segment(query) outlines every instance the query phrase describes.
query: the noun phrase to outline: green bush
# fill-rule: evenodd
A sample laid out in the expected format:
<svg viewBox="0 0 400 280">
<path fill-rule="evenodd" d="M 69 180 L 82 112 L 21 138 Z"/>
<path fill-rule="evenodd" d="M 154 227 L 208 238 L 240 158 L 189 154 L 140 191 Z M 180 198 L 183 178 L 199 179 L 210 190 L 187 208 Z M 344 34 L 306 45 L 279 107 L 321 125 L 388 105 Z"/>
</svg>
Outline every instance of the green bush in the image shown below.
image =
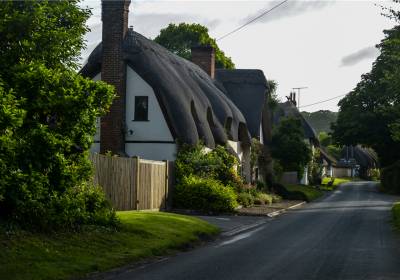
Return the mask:
<svg viewBox="0 0 400 280">
<path fill-rule="evenodd" d="M 278 203 L 282 201 L 282 197 L 278 195 L 274 194 L 270 195 L 272 196 L 272 202 L 274 203 Z"/>
<path fill-rule="evenodd" d="M 237 199 L 240 205 L 242 205 L 244 207 L 249 207 L 253 205 L 254 203 L 254 198 L 252 194 L 245 192 L 243 192 L 238 194 L 238 198 Z"/>
<path fill-rule="evenodd" d="M 95 82 L 77 73 L 78 63 L 81 49 L 85 45 L 83 37 L 87 30 L 85 23 L 90 16 L 90 10 L 80 7 L 76 1 L 2 1 L 0 12 L 1 23 L 0 58 L 0 152 L 0 219 L 19 224 L 26 229 L 46 229 L 78 227 L 83 223 L 105 223 L 114 219 L 112 209 L 104 203 L 104 196 L 98 191 L 93 191 L 85 188 L 79 195 L 76 190 L 91 178 L 91 165 L 88 159 L 88 154 L 96 129 L 96 119 L 107 112 L 115 96 L 113 87 L 102 82 Z"/>
<path fill-rule="evenodd" d="M 176 186 L 174 192 L 174 207 L 188 209 L 210 212 L 232 212 L 237 206 L 237 196 L 235 192 L 231 187 L 222 185 L 218 180 L 210 178 L 202 178 L 191 175 L 183 178 Z"/>
<path fill-rule="evenodd" d="M 400 192 L 400 161 L 397 161 L 396 163 L 383 169 L 381 173 L 381 186 L 384 191 L 387 192 L 395 194 L 399 194 Z"/>
<path fill-rule="evenodd" d="M 260 192 L 260 194 L 259 192 L 255 198 L 255 204 L 262 205 L 267 205 L 272 204 L 273 199 L 271 195 L 264 193 Z"/>
<path fill-rule="evenodd" d="M 225 185 L 229 185 L 238 190 L 242 187 L 243 181 L 237 173 L 236 167 L 238 163 L 234 155 L 230 154 L 226 148 L 222 146 L 218 146 L 213 150 L 207 153 L 203 144 L 199 144 L 194 146 L 184 144 L 180 146 L 175 163 L 175 174 L 178 185 L 182 179 L 187 176 L 192 175 L 203 178 L 212 178 L 220 181 Z"/>
<path fill-rule="evenodd" d="M 392 217 L 394 226 L 398 229 L 400 229 L 400 202 L 398 202 L 394 204 L 392 208 Z"/>
</svg>

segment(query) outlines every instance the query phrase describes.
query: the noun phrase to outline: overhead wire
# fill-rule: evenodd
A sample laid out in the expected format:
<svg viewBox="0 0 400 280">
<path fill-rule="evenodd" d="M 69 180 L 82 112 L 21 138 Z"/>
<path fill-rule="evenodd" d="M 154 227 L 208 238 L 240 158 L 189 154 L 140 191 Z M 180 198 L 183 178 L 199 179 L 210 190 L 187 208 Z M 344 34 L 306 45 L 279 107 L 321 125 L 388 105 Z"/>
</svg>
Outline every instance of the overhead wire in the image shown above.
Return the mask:
<svg viewBox="0 0 400 280">
<path fill-rule="evenodd" d="M 231 31 L 224 35 L 216 39 L 216 41 L 219 41 L 233 34 L 242 29 L 248 25 L 254 22 L 264 16 L 271 12 L 282 5 L 289 1 L 290 0 L 284 0 L 271 8 L 265 11 L 258 16 L 254 18 L 240 26 Z"/>
<path fill-rule="evenodd" d="M 315 105 L 316 105 L 330 101 L 334 100 L 341 97 L 345 96 L 347 94 L 341 94 L 343 95 L 336 96 L 329 99 L 323 100 L 315 103 L 309 104 L 302 106 L 298 107 L 301 108 L 309 107 Z"/>
</svg>

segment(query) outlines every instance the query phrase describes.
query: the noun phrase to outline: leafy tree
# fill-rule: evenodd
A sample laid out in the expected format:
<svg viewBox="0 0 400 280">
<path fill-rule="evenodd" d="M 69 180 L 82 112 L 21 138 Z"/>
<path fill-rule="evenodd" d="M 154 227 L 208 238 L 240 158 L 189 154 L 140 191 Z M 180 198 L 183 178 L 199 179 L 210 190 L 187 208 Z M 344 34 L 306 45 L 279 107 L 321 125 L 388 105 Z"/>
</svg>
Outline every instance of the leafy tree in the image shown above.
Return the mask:
<svg viewBox="0 0 400 280">
<path fill-rule="evenodd" d="M 230 57 L 227 57 L 219 48 L 216 42 L 208 33 L 208 28 L 199 24 L 191 23 L 193 24 L 183 23 L 177 24 L 170 24 L 165 28 L 160 30 L 160 34 L 153 40 L 168 49 L 174 53 L 186 59 L 191 60 L 191 47 L 196 46 L 202 46 L 211 45 L 215 50 L 215 59 L 217 68 L 234 69 L 235 66 Z"/>
<path fill-rule="evenodd" d="M 51 229 L 65 227 L 78 227 L 82 224 L 106 224 L 115 223 L 115 214 L 100 191 L 87 183 L 91 178 L 91 165 L 88 159 L 88 150 L 92 142 L 92 136 L 95 132 L 95 120 L 108 109 L 114 96 L 113 88 L 101 82 L 94 82 L 83 77 L 76 73 L 77 63 L 82 46 L 84 46 L 83 35 L 88 30 L 85 23 L 90 14 L 90 10 L 79 8 L 79 0 L 67 1 L 0 1 L 0 62 L 2 66 L 0 70 L 0 136 L 0 217 L 26 226 L 42 229 Z"/>
<path fill-rule="evenodd" d="M 331 131 L 331 125 L 336 121 L 338 113 L 327 110 L 318 110 L 320 111 L 312 112 L 307 112 L 305 111 L 301 112 L 302 115 L 310 125 L 314 128 L 317 133 L 323 132 L 330 133 Z"/>
<path fill-rule="evenodd" d="M 304 168 L 311 160 L 311 150 L 304 140 L 304 133 L 300 119 L 290 118 L 283 118 L 274 130 L 272 140 L 272 155 L 274 159 L 277 159 L 282 166 L 284 171 L 297 171 L 299 175 L 303 174 Z"/>
<path fill-rule="evenodd" d="M 272 111 L 276 109 L 280 101 L 278 96 L 277 95 L 276 91 L 278 86 L 278 83 L 274 80 L 269 80 L 267 81 L 268 89 L 268 103 L 269 107 Z"/>
<path fill-rule="evenodd" d="M 338 117 L 337 123 L 333 125 L 333 135 L 335 140 L 341 144 L 350 145 L 362 144 L 371 147 L 378 153 L 382 166 L 390 165 L 400 158 L 400 90 L 400 44 L 400 26 L 395 26 L 394 28 L 384 31 L 385 37 L 377 47 L 379 48 L 381 53 L 373 64 L 371 72 L 364 74 L 354 90 L 339 102 L 340 109 Z"/>
</svg>

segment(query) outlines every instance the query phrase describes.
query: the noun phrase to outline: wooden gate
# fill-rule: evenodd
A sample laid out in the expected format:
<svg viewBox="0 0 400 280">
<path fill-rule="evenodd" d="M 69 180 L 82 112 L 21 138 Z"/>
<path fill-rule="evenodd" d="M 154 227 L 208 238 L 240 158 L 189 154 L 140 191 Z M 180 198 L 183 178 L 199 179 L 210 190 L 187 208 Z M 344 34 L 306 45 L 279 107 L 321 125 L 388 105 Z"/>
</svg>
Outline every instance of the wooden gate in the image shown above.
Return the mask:
<svg viewBox="0 0 400 280">
<path fill-rule="evenodd" d="M 168 183 L 169 165 L 168 161 L 154 161 L 141 159 L 137 157 L 131 158 L 114 157 L 96 154 L 91 154 L 90 159 L 94 166 L 94 184 L 101 186 L 110 202 L 116 210 L 131 210 L 164 209 L 167 207 L 168 190 Z"/>
</svg>

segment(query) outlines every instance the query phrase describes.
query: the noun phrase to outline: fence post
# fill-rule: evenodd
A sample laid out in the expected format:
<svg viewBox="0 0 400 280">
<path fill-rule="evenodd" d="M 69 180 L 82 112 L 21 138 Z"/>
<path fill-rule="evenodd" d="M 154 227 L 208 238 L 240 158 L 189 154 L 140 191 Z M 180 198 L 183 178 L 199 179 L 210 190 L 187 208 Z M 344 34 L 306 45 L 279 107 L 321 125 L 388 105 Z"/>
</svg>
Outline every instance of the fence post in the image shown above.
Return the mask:
<svg viewBox="0 0 400 280">
<path fill-rule="evenodd" d="M 164 160 L 165 164 L 165 188 L 164 205 L 164 209 L 167 210 L 168 195 L 169 187 L 168 189 L 169 183 L 169 162 L 168 160 Z"/>
<path fill-rule="evenodd" d="M 135 202 L 134 200 L 135 210 L 139 210 L 139 186 L 140 180 L 139 176 L 140 172 L 140 157 L 138 156 L 134 156 L 134 157 L 136 164 L 136 169 L 135 192 L 135 200 L 136 198 Z"/>
</svg>

